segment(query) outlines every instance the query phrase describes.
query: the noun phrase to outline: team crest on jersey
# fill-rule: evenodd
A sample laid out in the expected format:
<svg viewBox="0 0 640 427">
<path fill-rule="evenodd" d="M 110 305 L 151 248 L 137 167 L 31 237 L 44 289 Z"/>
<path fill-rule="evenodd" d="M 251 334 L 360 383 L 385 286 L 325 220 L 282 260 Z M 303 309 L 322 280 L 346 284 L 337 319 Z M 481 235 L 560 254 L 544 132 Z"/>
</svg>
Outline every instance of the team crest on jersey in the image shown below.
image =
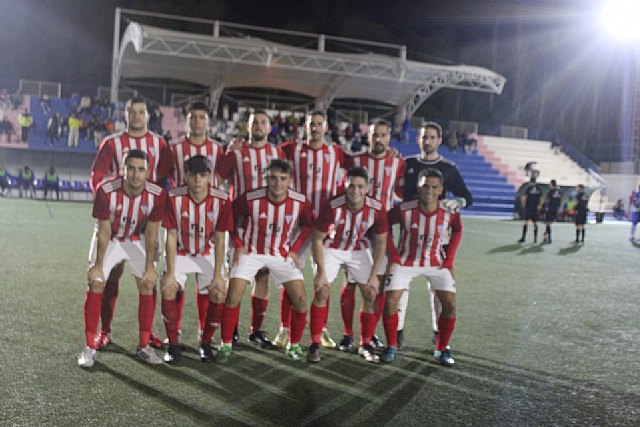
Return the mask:
<svg viewBox="0 0 640 427">
<path fill-rule="evenodd" d="M 119 204 L 120 205 L 117 205 L 115 210 L 118 211 L 122 210 L 123 206 Z"/>
<path fill-rule="evenodd" d="M 412 174 L 414 173 L 414 169 L 413 168 L 409 168 L 407 172 L 408 174 Z"/>
<path fill-rule="evenodd" d="M 412 230 L 413 229 L 417 229 L 419 228 L 418 224 L 414 223 L 411 225 Z"/>
<path fill-rule="evenodd" d="M 266 213 L 262 212 L 259 217 L 260 219 L 264 219 L 268 217 Z"/>
<path fill-rule="evenodd" d="M 343 225 L 345 222 L 344 218 L 343 220 L 342 218 L 338 223 L 339 225 Z"/>
<path fill-rule="evenodd" d="M 144 214 L 147 215 L 150 211 L 150 207 L 147 205 L 141 205 L 141 209 Z"/>
<path fill-rule="evenodd" d="M 288 224 L 292 222 L 293 216 L 291 215 L 285 215 L 285 219 Z"/>
<path fill-rule="evenodd" d="M 250 162 L 250 158 L 246 156 L 243 158 L 243 162 Z"/>
<path fill-rule="evenodd" d="M 388 177 L 391 174 L 392 170 L 392 168 L 390 167 L 385 167 L 385 173 Z"/>
<path fill-rule="evenodd" d="M 184 218 L 189 218 L 189 214 L 186 212 L 182 212 L 181 217 Z"/>
<path fill-rule="evenodd" d="M 306 158 L 307 156 L 308 155 L 304 152 L 302 153 L 301 153 L 300 157 L 302 158 Z"/>
</svg>

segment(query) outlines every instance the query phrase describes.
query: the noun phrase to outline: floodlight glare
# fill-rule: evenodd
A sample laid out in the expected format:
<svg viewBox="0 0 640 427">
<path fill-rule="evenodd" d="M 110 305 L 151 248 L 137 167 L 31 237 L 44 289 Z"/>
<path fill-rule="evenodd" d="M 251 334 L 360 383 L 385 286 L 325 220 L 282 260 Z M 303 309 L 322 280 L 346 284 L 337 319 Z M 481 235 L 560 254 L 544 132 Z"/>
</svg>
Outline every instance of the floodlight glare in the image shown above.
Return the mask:
<svg viewBox="0 0 640 427">
<path fill-rule="evenodd" d="M 606 29 L 612 37 L 623 40 L 640 39 L 640 1 L 636 0 L 610 0 L 605 5 L 602 12 L 602 21 Z"/>
</svg>

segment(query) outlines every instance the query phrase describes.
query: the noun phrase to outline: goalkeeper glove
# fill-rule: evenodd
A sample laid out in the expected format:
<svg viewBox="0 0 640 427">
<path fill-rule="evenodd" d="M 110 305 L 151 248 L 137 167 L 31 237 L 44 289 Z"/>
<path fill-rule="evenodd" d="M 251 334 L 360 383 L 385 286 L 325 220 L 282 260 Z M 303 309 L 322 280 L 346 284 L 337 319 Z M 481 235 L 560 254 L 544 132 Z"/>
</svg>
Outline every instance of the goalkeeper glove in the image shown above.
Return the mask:
<svg viewBox="0 0 640 427">
<path fill-rule="evenodd" d="M 459 197 L 448 199 L 442 199 L 441 204 L 442 208 L 452 213 L 456 213 L 466 206 L 466 199 Z"/>
</svg>

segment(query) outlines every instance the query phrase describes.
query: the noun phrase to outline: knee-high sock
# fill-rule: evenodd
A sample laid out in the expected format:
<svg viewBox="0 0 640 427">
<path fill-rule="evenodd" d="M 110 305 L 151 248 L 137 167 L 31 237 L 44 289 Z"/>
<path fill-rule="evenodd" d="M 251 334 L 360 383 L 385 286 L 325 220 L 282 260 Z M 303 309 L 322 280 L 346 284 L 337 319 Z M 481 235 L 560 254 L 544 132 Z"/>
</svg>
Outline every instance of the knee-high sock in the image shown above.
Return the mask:
<svg viewBox="0 0 640 427">
<path fill-rule="evenodd" d="M 280 303 L 281 302 L 280 310 L 281 328 L 284 330 L 290 330 L 291 326 L 291 313 L 292 309 L 291 302 L 285 288 L 283 286 L 281 293 Z"/>
<path fill-rule="evenodd" d="M 96 336 L 97 330 L 100 317 L 101 305 L 103 297 L 103 293 L 97 293 L 87 290 L 84 305 L 84 313 L 85 335 L 86 345 L 93 349 L 97 349 Z"/>
<path fill-rule="evenodd" d="M 140 347 L 145 347 L 148 345 L 153 323 L 155 306 L 155 300 L 154 295 L 145 295 L 139 294 L 139 306 L 138 310 L 139 328 L 139 343 Z"/>
<path fill-rule="evenodd" d="M 537 240 L 538 232 L 538 227 L 537 223 L 534 223 L 534 240 L 538 241 Z"/>
<path fill-rule="evenodd" d="M 344 335 L 353 336 L 353 319 L 355 308 L 355 288 L 346 286 L 342 288 L 341 299 L 341 309 L 342 317 L 344 328 Z"/>
<path fill-rule="evenodd" d="M 290 344 L 299 344 L 303 334 L 306 323 L 307 312 L 298 312 L 292 309 L 291 325 Z"/>
<path fill-rule="evenodd" d="M 526 223 L 525 224 L 523 227 L 522 236 L 522 240 L 524 240 L 526 236 L 527 232 L 527 229 L 528 227 Z"/>
<path fill-rule="evenodd" d="M 101 328 L 102 332 L 111 332 L 111 326 L 119 291 L 119 280 L 107 280 L 106 282 L 101 305 Z"/>
<path fill-rule="evenodd" d="M 577 243 L 580 239 L 579 238 L 580 234 L 580 230 L 578 229 L 576 229 L 576 241 Z"/>
<path fill-rule="evenodd" d="M 185 294 L 183 290 L 179 290 L 177 293 L 176 298 L 176 310 L 177 308 L 176 317 L 176 330 L 179 331 L 182 329 L 182 321 L 185 299 Z"/>
<path fill-rule="evenodd" d="M 324 316 L 322 320 L 322 328 L 325 329 L 327 325 L 329 312 L 330 300 L 330 295 L 328 295 L 327 298 L 325 306 L 326 310 L 324 312 Z"/>
<path fill-rule="evenodd" d="M 360 344 L 361 346 L 366 345 L 371 343 L 372 336 L 375 331 L 377 321 L 377 317 L 375 313 L 367 313 L 360 310 L 359 318 L 360 316 L 360 331 L 361 339 Z"/>
<path fill-rule="evenodd" d="M 385 312 L 383 316 L 383 321 L 386 338 L 387 343 L 389 347 L 397 348 L 398 313 L 388 314 Z"/>
<path fill-rule="evenodd" d="M 383 314 L 386 300 L 386 292 L 380 292 L 376 297 L 376 324 L 379 322 Z"/>
<path fill-rule="evenodd" d="M 431 310 L 432 326 L 434 331 L 438 332 L 438 320 L 442 311 L 442 305 L 435 291 L 429 291 L 430 300 L 431 306 Z M 428 287 L 430 290 L 430 285 Z"/>
<path fill-rule="evenodd" d="M 234 332 L 238 324 L 240 308 L 240 304 L 236 307 L 232 308 L 228 307 L 225 304 L 222 316 L 221 331 L 222 340 L 223 344 L 231 346 L 233 342 L 233 338 Z"/>
<path fill-rule="evenodd" d="M 322 307 L 312 304 L 310 311 L 310 326 L 311 342 L 319 344 L 321 343 L 321 337 L 325 315 L 327 308 L 326 306 Z"/>
<path fill-rule="evenodd" d="M 406 313 L 408 307 L 409 291 L 405 289 L 402 294 L 398 302 L 398 312 L 397 310 L 398 318 L 398 322 L 397 326 L 398 330 L 404 329 L 404 325 Z"/>
<path fill-rule="evenodd" d="M 260 298 L 252 295 L 251 302 L 252 300 L 251 321 L 251 332 L 256 332 L 261 330 L 264 320 L 269 300 Z"/>
<path fill-rule="evenodd" d="M 220 327 L 224 310 L 224 303 L 210 303 L 208 307 L 207 315 L 203 331 L 202 338 L 202 343 L 210 343 L 214 334 L 216 329 Z"/>
<path fill-rule="evenodd" d="M 585 229 L 584 227 L 581 231 L 581 241 L 584 242 L 585 234 Z"/>
<path fill-rule="evenodd" d="M 456 323 L 456 318 L 446 318 L 443 316 L 441 316 L 438 322 L 439 330 L 436 346 L 436 350 L 442 351 L 446 349 L 447 345 L 448 345 Z"/>
<path fill-rule="evenodd" d="M 203 294 L 198 292 L 196 297 L 198 316 L 198 326 L 200 331 L 203 331 L 205 326 L 206 322 L 207 315 L 210 304 L 209 293 Z"/>
<path fill-rule="evenodd" d="M 161 301 L 161 307 L 162 315 L 168 339 L 170 344 L 178 344 L 178 322 L 179 304 L 177 300 L 169 300 L 163 298 Z"/>
</svg>

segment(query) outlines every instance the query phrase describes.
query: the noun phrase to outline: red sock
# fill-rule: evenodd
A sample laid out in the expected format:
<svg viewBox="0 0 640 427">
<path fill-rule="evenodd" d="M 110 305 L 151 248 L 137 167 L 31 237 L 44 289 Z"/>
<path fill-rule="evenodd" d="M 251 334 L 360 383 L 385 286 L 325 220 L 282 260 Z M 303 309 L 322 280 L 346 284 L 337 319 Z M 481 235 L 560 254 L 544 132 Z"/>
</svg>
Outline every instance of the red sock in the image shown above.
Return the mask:
<svg viewBox="0 0 640 427">
<path fill-rule="evenodd" d="M 107 280 L 102 298 L 101 309 L 101 331 L 109 333 L 111 330 L 111 325 L 115 309 L 115 307 L 119 291 L 119 280 Z"/>
<path fill-rule="evenodd" d="M 304 329 L 306 325 L 306 318 L 307 312 L 297 312 L 294 310 L 292 310 L 291 323 L 291 329 L 290 340 L 291 344 L 299 344 L 300 341 L 304 332 Z"/>
<path fill-rule="evenodd" d="M 375 300 L 376 308 L 376 324 L 379 322 L 384 312 L 385 305 L 386 301 L 386 292 L 380 292 L 376 297 L 376 302 Z"/>
<path fill-rule="evenodd" d="M 154 318 L 155 304 L 155 300 L 154 295 L 147 295 L 139 294 L 139 306 L 138 310 L 139 328 L 139 343 L 140 347 L 145 347 L 148 345 Z"/>
<path fill-rule="evenodd" d="M 342 288 L 341 299 L 341 308 L 342 316 L 344 327 L 344 335 L 353 336 L 353 319 L 355 307 L 355 288 L 346 286 Z"/>
<path fill-rule="evenodd" d="M 436 350 L 441 351 L 446 350 L 447 345 L 448 345 L 456 323 L 456 318 L 446 318 L 441 315 L 438 321 L 438 333 L 436 346 Z"/>
<path fill-rule="evenodd" d="M 179 290 L 177 293 L 175 301 L 176 301 L 176 306 L 177 310 L 176 317 L 176 331 L 180 331 L 182 328 L 182 323 L 183 313 L 185 301 L 185 294 L 183 290 Z"/>
<path fill-rule="evenodd" d="M 384 327 L 387 343 L 389 347 L 397 348 L 397 333 L 398 319 L 398 315 L 397 311 L 393 314 L 388 314 L 385 312 L 383 316 L 383 321 Z"/>
<path fill-rule="evenodd" d="M 163 298 L 161 301 L 161 310 L 164 323 L 167 334 L 168 339 L 170 344 L 178 344 L 178 335 L 177 320 L 179 309 L 179 305 L 177 300 L 168 300 Z"/>
<path fill-rule="evenodd" d="M 312 303 L 311 307 L 310 320 L 310 324 L 311 342 L 321 344 L 321 337 L 324 319 L 326 318 L 325 314 L 327 310 L 327 307 L 320 307 Z"/>
<path fill-rule="evenodd" d="M 281 322 L 281 326 L 283 329 L 290 330 L 291 326 L 291 313 L 292 311 L 291 302 L 284 286 L 282 289 L 280 303 L 281 301 L 280 312 Z"/>
<path fill-rule="evenodd" d="M 240 305 L 234 308 L 230 308 L 225 305 L 222 316 L 221 329 L 222 343 L 228 345 L 232 345 L 233 341 L 233 335 L 239 320 Z"/>
<path fill-rule="evenodd" d="M 251 320 L 251 332 L 256 332 L 261 330 L 265 318 L 269 300 L 260 298 L 252 295 L 251 303 L 252 301 Z"/>
<path fill-rule="evenodd" d="M 103 298 L 103 293 L 95 293 L 88 290 L 87 289 L 84 306 L 84 313 L 85 333 L 86 345 L 93 349 L 97 349 L 96 334 L 100 317 L 101 306 Z"/>
<path fill-rule="evenodd" d="M 375 332 L 377 315 L 374 313 L 368 313 L 361 311 L 359 315 L 360 321 L 360 331 L 361 339 L 360 346 L 370 344 L 373 333 Z"/>
<path fill-rule="evenodd" d="M 210 343 L 214 334 L 216 329 L 220 327 L 224 310 L 224 303 L 211 303 L 208 308 L 207 315 L 203 331 L 202 338 L 202 343 Z"/>
<path fill-rule="evenodd" d="M 323 319 L 322 326 L 323 329 L 327 327 L 329 311 L 330 303 L 330 295 L 328 295 L 326 301 L 324 315 Z"/>
<path fill-rule="evenodd" d="M 196 297 L 198 316 L 198 325 L 200 331 L 204 330 L 205 326 L 206 326 L 206 322 L 208 311 L 210 304 L 209 294 L 203 294 L 197 293 L 197 299 Z"/>
</svg>

